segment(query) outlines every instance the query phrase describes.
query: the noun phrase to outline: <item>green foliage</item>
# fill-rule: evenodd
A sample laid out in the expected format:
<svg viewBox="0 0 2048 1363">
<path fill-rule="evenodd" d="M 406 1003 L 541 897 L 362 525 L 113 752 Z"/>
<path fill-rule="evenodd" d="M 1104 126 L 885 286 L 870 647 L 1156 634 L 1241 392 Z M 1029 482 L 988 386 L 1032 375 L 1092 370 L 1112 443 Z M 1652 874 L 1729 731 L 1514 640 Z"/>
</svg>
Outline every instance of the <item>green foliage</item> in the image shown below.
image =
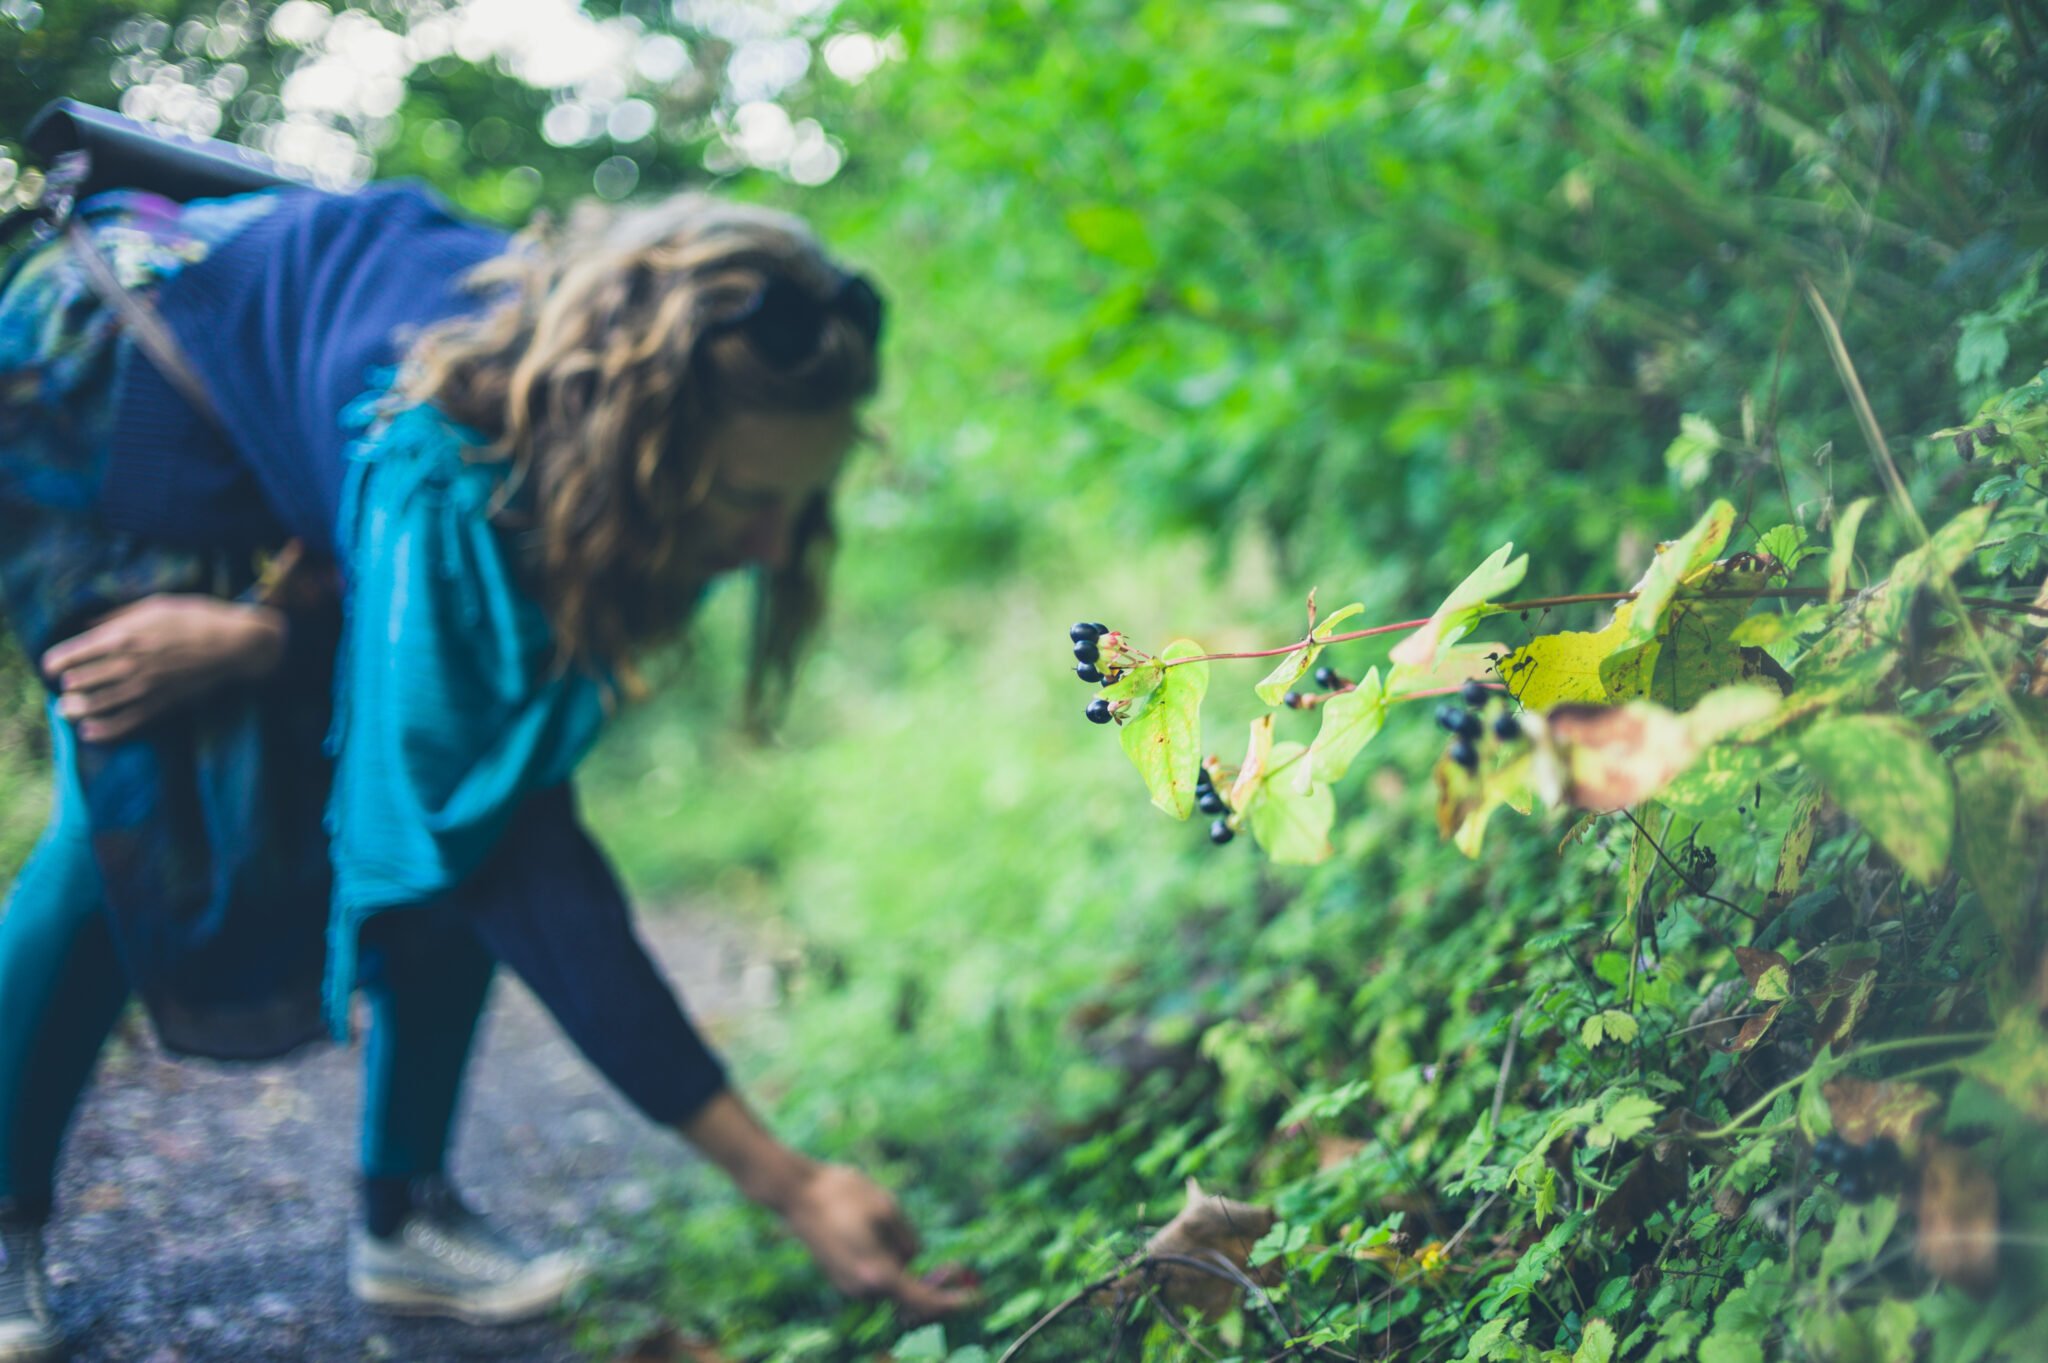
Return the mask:
<svg viewBox="0 0 2048 1363">
<path fill-rule="evenodd" d="M 780 753 L 724 740 L 739 605 L 721 596 L 661 704 L 627 716 L 589 774 L 592 817 L 644 891 L 715 899 L 758 929 L 785 990 L 778 1015 L 726 1038 L 753 1090 L 800 1144 L 870 1164 L 904 1191 L 940 1258 L 968 1258 L 988 1277 L 988 1312 L 923 1333 L 830 1296 L 785 1238 L 693 1173 L 673 1208 L 623 1229 L 633 1249 L 590 1328 L 599 1351 L 658 1311 L 748 1359 L 998 1355 L 1046 1313 L 1138 1251 L 1192 1177 L 1275 1207 L 1273 1308 L 1186 1326 L 1217 1357 L 1273 1357 L 1291 1332 L 1338 1357 L 1553 1359 L 2024 1359 L 2048 1323 L 2035 1297 L 2048 1221 L 2041 971 L 2040 632 L 1960 597 L 2035 598 L 2048 552 L 2048 382 L 2014 382 L 2048 353 L 2039 277 L 2047 116 L 2037 3 L 1232 5 L 860 1 L 818 24 L 898 39 L 905 57 L 847 84 L 819 64 L 778 99 L 846 143 L 845 169 L 822 191 L 752 177 L 726 185 L 812 214 L 836 248 L 885 279 L 895 305 L 880 447 L 854 472 L 834 631 Z M 1207 732 L 1253 733 L 1230 794 L 1261 850 L 1214 849 L 1141 811 L 1046 643 L 1064 621 L 1109 613 L 1230 652 L 1281 644 L 1280 692 L 1324 660 L 1357 682 L 1300 715 L 1217 662 Z M 534 121 L 575 96 L 452 57 L 414 71 L 377 152 L 379 172 L 426 174 L 475 210 L 510 219 L 581 194 L 605 159 L 630 156 L 647 191 L 703 180 L 725 94 L 678 95 L 647 144 L 547 145 Z M 1810 1157 L 1811 1139 L 1861 1121 L 1849 1081 L 1924 1089 L 1902 1180 L 1859 1208 Z M 1492 567 L 1407 656 L 1229 623 L 1275 617 L 1313 580 L 1391 621 L 1419 614 L 1483 559 Z M 1477 776 L 1444 762 L 1419 700 L 1489 669 L 1541 720 L 1519 750 L 1489 742 Z M 29 91 L 111 92 L 113 10 L 51 6 Z M 1857 422 L 1796 289 L 1805 277 L 1833 310 L 1934 550 L 1865 462 Z M 1111 1311 L 1075 1306 L 1021 1357 L 1200 1356 L 1151 1303 L 1121 1332 Z M 1166 668 L 1146 789 L 1184 814 L 1199 734 Z M 1920 1195 L 1940 1142 L 1993 1188 L 1989 1231 L 1962 1197 Z M 729 50 L 656 7 L 620 8 L 719 71 Z M 1625 810 L 1559 823 L 1491 815 L 1600 790 Z M 1922 1234 L 1930 1208 L 1997 1255 L 1987 1280 Z M 264 41 L 247 60 L 251 93 L 273 93 L 301 56 Z M 1636 603 L 1493 609 L 1641 581 Z M 1718 732 L 1732 683 L 1771 717 Z"/>
</svg>

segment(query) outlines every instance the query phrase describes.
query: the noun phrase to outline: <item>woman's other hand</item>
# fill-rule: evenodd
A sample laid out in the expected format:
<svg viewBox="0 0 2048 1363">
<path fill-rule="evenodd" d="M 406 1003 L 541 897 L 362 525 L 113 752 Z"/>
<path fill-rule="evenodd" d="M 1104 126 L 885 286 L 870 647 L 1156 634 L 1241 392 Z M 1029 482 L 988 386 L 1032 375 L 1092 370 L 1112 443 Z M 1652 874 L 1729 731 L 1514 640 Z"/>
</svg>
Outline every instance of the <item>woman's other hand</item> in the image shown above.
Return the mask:
<svg viewBox="0 0 2048 1363">
<path fill-rule="evenodd" d="M 282 613 L 271 607 L 229 602 L 206 596 L 168 594 L 149 597 L 109 614 L 83 632 L 48 650 L 41 659 L 42 672 L 59 692 L 58 712 L 76 725 L 81 740 L 109 743 L 129 736 L 168 711 L 220 685 L 261 679 L 275 669 L 283 657 L 287 627 Z"/>
</svg>

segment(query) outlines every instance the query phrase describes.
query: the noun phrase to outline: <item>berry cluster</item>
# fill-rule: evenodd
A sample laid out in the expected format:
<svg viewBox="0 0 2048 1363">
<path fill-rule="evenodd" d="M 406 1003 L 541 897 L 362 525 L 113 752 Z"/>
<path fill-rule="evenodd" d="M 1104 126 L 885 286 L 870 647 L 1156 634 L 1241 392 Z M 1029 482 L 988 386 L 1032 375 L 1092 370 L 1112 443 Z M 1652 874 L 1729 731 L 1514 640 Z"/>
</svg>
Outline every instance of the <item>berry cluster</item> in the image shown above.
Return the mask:
<svg viewBox="0 0 2048 1363">
<path fill-rule="evenodd" d="M 1847 1202 L 1864 1203 L 1895 1179 L 1901 1168 L 1900 1151 L 1890 1139 L 1879 1137 L 1860 1144 L 1853 1144 L 1831 1132 L 1814 1142 L 1813 1152 L 1816 1163 L 1822 1170 L 1836 1172 L 1836 1190 Z"/>
<path fill-rule="evenodd" d="M 1476 771 L 1479 759 L 1477 745 L 1485 731 L 1483 713 L 1496 694 L 1478 680 L 1467 680 L 1460 694 L 1463 705 L 1445 703 L 1436 710 L 1436 724 L 1454 737 L 1450 753 L 1452 760 L 1469 771 Z M 1514 742 L 1522 735 L 1521 722 L 1512 711 L 1504 710 L 1495 718 L 1492 728 L 1495 737 L 1502 742 Z"/>
<path fill-rule="evenodd" d="M 1121 675 L 1115 668 L 1102 668 L 1102 639 L 1112 633 L 1106 625 L 1100 623 L 1082 622 L 1073 625 L 1069 632 L 1073 655 L 1076 660 L 1075 674 L 1084 684 L 1109 686 Z M 1113 717 L 1111 703 L 1105 698 L 1098 697 L 1086 707 L 1084 714 L 1092 723 L 1107 724 Z"/>
<path fill-rule="evenodd" d="M 1209 839 L 1218 846 L 1231 842 L 1235 835 L 1227 820 L 1231 808 L 1214 786 L 1209 768 L 1206 764 L 1199 767 L 1196 780 L 1197 807 L 1204 814 L 1216 816 L 1209 829 Z"/>
</svg>

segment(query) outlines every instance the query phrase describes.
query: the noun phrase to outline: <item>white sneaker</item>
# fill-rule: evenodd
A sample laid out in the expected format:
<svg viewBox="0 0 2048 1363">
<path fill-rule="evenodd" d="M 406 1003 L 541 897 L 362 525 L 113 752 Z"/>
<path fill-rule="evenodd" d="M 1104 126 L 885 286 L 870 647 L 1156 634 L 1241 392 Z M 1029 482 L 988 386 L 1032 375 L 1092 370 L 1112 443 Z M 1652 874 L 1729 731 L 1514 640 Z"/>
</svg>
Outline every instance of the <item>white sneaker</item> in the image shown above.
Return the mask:
<svg viewBox="0 0 2048 1363">
<path fill-rule="evenodd" d="M 47 1283 L 44 1270 L 41 1231 L 29 1228 L 12 1229 L 0 1228 L 0 1363 L 51 1363 L 62 1356 L 64 1341 L 47 1306 Z"/>
<path fill-rule="evenodd" d="M 443 1180 L 424 1180 L 414 1189 L 412 1209 L 393 1235 L 377 1237 L 358 1225 L 351 1235 L 349 1281 L 352 1294 L 363 1303 L 395 1314 L 448 1316 L 476 1325 L 510 1324 L 534 1318 L 553 1310 L 584 1273 L 580 1260 L 566 1252 L 531 1256 L 466 1207 Z M 0 1363 L 11 1363 L 11 1356 L 0 1352 Z"/>
</svg>

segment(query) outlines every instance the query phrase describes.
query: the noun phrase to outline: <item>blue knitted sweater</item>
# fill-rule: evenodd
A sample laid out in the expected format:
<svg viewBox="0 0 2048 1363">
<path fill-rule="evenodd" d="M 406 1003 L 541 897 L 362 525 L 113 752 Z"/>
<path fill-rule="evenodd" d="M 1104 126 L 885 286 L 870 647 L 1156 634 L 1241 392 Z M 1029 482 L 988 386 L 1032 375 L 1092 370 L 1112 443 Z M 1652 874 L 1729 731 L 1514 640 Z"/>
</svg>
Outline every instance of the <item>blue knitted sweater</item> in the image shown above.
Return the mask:
<svg viewBox="0 0 2048 1363">
<path fill-rule="evenodd" d="M 459 286 L 467 270 L 507 249 L 505 232 L 459 219 L 431 190 L 397 181 L 343 196 L 306 189 L 279 190 L 280 205 L 163 286 L 156 309 L 200 376 L 235 443 L 234 459 L 224 459 L 214 430 L 150 364 L 126 366 L 101 510 L 110 526 L 161 541 L 204 544 L 242 541 L 248 534 L 247 478 L 253 475 L 284 532 L 331 556 L 346 464 L 342 411 L 397 360 L 407 331 L 478 308 L 482 300 Z"/>
</svg>

